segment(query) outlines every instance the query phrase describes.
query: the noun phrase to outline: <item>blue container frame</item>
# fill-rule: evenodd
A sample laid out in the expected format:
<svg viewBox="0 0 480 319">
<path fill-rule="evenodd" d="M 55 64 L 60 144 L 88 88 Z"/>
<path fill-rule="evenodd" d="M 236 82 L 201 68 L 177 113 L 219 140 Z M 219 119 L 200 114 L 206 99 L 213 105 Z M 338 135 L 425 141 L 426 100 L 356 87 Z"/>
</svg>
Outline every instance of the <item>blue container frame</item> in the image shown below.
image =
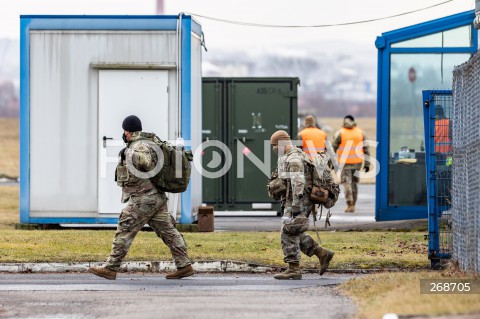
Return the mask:
<svg viewBox="0 0 480 319">
<path fill-rule="evenodd" d="M 378 50 L 377 97 L 377 141 L 379 142 L 377 148 L 377 160 L 382 168 L 388 168 L 389 162 L 389 141 L 381 142 L 384 138 L 390 138 L 390 55 L 393 53 L 408 54 L 415 53 L 468 53 L 473 54 L 477 51 L 478 45 L 478 32 L 473 26 L 473 21 L 475 17 L 475 10 L 469 11 L 411 26 L 384 33 L 376 39 L 375 44 Z M 388 169 L 380 169 L 379 173 L 376 178 L 376 198 L 375 217 L 376 221 L 398 220 L 428 218 L 427 206 L 390 206 L 388 203 Z M 455 47 L 441 48 L 437 47 L 423 48 L 391 48 L 392 44 L 464 26 L 471 24 L 471 31 L 472 39 L 470 47 Z"/>
<path fill-rule="evenodd" d="M 429 240 L 428 245 L 428 256 L 431 261 L 432 268 L 436 269 L 439 265 L 440 259 L 451 258 L 451 253 L 440 253 L 440 241 L 439 218 L 442 212 L 449 208 L 438 205 L 437 195 L 436 170 L 435 143 L 433 140 L 436 135 L 435 128 L 435 96 L 452 96 L 452 90 L 423 90 L 422 97 L 424 102 L 423 107 L 425 139 L 426 163 L 426 176 L 428 203 L 428 236 Z"/>
<path fill-rule="evenodd" d="M 201 27 L 191 16 L 180 14 L 179 16 L 169 15 L 146 15 L 132 16 L 110 15 L 20 15 L 20 22 L 20 223 L 51 224 L 77 223 L 82 224 L 114 224 L 118 223 L 118 218 L 86 218 L 30 217 L 30 72 L 30 30 L 168 30 L 177 31 L 177 20 L 181 21 L 181 89 L 182 139 L 191 140 L 190 116 L 191 112 L 191 32 L 201 37 L 202 33 Z M 191 184 L 181 197 L 181 218 L 179 222 L 183 224 L 189 224 L 193 222 L 191 203 Z"/>
</svg>

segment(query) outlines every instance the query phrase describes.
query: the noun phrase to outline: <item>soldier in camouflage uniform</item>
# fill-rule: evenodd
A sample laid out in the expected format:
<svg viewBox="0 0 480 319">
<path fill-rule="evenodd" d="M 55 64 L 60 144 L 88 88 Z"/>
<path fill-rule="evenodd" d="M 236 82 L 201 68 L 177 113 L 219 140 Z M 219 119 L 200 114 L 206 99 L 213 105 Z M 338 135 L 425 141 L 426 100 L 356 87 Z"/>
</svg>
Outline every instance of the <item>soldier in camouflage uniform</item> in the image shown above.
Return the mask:
<svg viewBox="0 0 480 319">
<path fill-rule="evenodd" d="M 304 232 L 308 230 L 309 222 L 309 217 L 314 205 L 310 200 L 310 193 L 312 186 L 312 173 L 314 168 L 310 165 L 305 165 L 305 161 L 310 161 L 310 157 L 301 150 L 293 146 L 287 132 L 281 130 L 274 133 L 270 140 L 273 150 L 279 154 L 277 170 L 274 174 L 277 174 L 279 179 L 283 180 L 286 185 L 286 190 L 285 194 L 281 195 L 281 201 L 284 208 L 282 220 L 281 239 L 281 243 L 284 256 L 284 262 L 288 263 L 288 268 L 284 273 L 273 276 L 276 279 L 302 279 L 302 274 L 299 266 L 300 260 L 300 251 L 310 257 L 315 255 L 319 258 L 320 266 L 320 276 L 324 273 L 328 267 L 334 253 L 319 246 L 309 235 Z M 328 170 L 328 175 L 333 183 L 333 180 Z"/>
<path fill-rule="evenodd" d="M 334 151 L 337 152 L 339 165 L 343 166 L 341 174 L 341 183 L 344 187 L 345 198 L 347 205 L 345 212 L 350 213 L 354 213 L 358 195 L 358 188 L 359 178 L 355 173 L 361 169 L 363 164 L 365 172 L 369 172 L 370 164 L 368 161 L 364 161 L 364 156 L 370 156 L 368 145 L 366 142 L 367 138 L 363 131 L 358 128 L 352 115 L 345 116 L 342 129 L 336 132 L 334 140 L 332 144 Z"/>
<path fill-rule="evenodd" d="M 119 161 L 116 172 L 116 180 L 118 185 L 122 187 L 122 203 L 128 203 L 119 216 L 118 224 L 109 258 L 103 267 L 90 267 L 89 272 L 107 279 L 115 280 L 122 261 L 126 255 L 136 235 L 142 228 L 147 223 L 170 249 L 178 271 L 166 276 L 167 279 L 178 279 L 193 275 L 194 271 L 187 253 L 186 243 L 181 235 L 175 228 L 167 208 L 167 199 L 165 193 L 158 191 L 150 179 L 142 174 L 154 170 L 157 164 L 157 157 L 155 151 L 145 138 L 153 134 L 141 132 L 142 128 L 140 119 L 132 114 L 126 118 L 122 125 L 124 131 L 123 138 L 127 145 L 119 154 Z"/>
</svg>

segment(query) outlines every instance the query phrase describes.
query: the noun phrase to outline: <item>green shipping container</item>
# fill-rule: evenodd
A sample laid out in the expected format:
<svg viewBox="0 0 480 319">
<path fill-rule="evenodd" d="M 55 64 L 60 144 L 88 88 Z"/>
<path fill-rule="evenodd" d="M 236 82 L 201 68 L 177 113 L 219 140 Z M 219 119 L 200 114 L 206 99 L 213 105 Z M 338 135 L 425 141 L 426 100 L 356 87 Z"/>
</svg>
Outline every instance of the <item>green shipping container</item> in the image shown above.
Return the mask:
<svg viewBox="0 0 480 319">
<path fill-rule="evenodd" d="M 209 205 L 213 205 L 217 211 L 247 211 L 258 210 L 279 211 L 279 205 L 268 197 L 266 186 L 268 178 L 276 165 L 277 157 L 271 150 L 269 143 L 270 136 L 277 130 L 281 129 L 286 131 L 294 138 L 297 134 L 297 90 L 299 83 L 299 78 L 203 78 L 203 139 L 205 147 L 203 154 L 203 166 L 204 170 L 203 185 L 203 202 Z M 218 140 L 226 146 L 227 152 L 220 151 Z M 229 162 L 231 167 L 227 170 Z"/>
</svg>

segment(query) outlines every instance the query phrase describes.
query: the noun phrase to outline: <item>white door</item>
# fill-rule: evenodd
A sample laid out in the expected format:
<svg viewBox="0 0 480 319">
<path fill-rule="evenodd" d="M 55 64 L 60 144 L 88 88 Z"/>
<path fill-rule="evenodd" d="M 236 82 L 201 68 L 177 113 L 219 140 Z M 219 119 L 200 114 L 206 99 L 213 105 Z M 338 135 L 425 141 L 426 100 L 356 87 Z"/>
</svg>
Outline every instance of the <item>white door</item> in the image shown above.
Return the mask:
<svg viewBox="0 0 480 319">
<path fill-rule="evenodd" d="M 98 213 L 119 215 L 124 205 L 121 201 L 121 189 L 114 180 L 114 173 L 117 162 L 118 153 L 125 145 L 122 139 L 123 130 L 122 125 L 124 118 L 130 115 L 136 115 L 141 119 L 143 132 L 155 132 L 161 139 L 168 140 L 168 71 L 150 70 L 99 70 L 99 100 L 98 133 L 99 166 L 98 185 Z M 117 217 L 111 215 L 101 217 Z"/>
</svg>

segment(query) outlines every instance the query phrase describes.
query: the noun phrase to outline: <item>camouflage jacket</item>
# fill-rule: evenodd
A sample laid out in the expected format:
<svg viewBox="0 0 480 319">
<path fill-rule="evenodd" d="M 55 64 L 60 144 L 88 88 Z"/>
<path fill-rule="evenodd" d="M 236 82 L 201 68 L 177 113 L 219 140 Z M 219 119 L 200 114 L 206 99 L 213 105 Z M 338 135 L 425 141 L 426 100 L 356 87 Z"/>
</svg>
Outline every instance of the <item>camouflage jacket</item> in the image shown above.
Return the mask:
<svg viewBox="0 0 480 319">
<path fill-rule="evenodd" d="M 286 180 L 287 184 L 287 188 L 286 195 L 282 199 L 282 203 L 285 209 L 289 209 L 303 211 L 308 205 L 308 199 L 312 185 L 312 167 L 309 165 L 304 165 L 304 160 L 310 157 L 298 148 L 294 147 L 289 150 L 282 156 L 278 159 L 277 172 L 279 178 Z"/>
<path fill-rule="evenodd" d="M 144 138 L 148 136 L 151 133 L 134 132 L 132 138 L 128 143 L 125 152 L 125 158 L 123 161 L 120 154 L 116 171 L 116 180 L 118 185 L 122 187 L 122 202 L 124 203 L 128 201 L 131 196 L 148 195 L 158 193 L 158 191 L 155 186 L 148 177 L 143 176 L 143 174 L 151 171 L 156 167 L 157 161 L 157 156 L 154 150 Z M 136 141 L 141 139 L 141 141 Z"/>
</svg>

